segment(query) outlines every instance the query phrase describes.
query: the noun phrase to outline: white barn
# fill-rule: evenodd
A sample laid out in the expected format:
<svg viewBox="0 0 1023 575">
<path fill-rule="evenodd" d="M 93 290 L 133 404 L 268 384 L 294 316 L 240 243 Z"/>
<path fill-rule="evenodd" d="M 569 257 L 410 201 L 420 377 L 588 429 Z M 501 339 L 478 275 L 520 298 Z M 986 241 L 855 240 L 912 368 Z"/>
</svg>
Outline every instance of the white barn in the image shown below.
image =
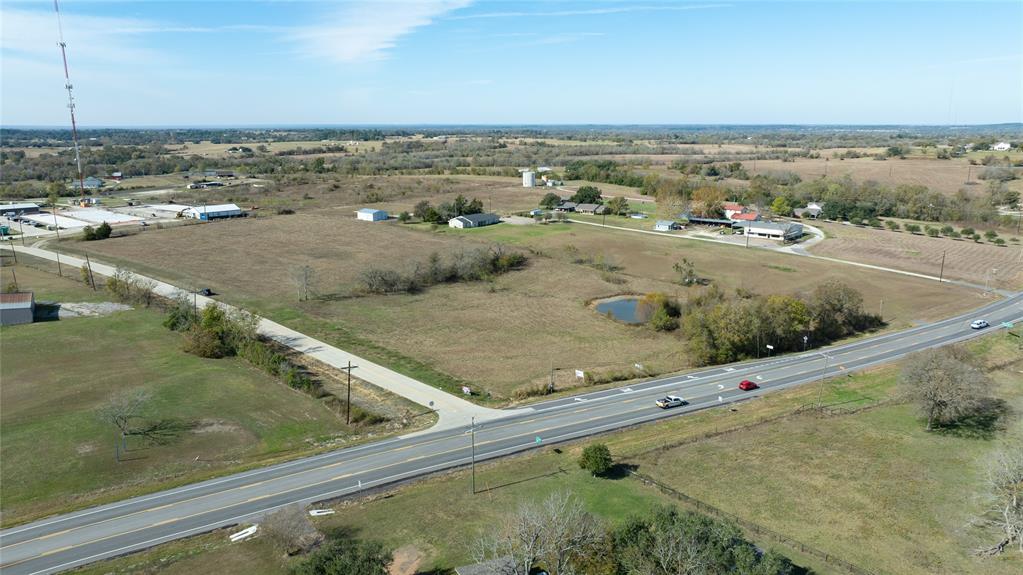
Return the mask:
<svg viewBox="0 0 1023 575">
<path fill-rule="evenodd" d="M 182 211 L 182 215 L 186 217 L 205 221 L 224 218 L 241 217 L 243 214 L 242 210 L 235 204 L 222 204 L 190 207 Z"/>
<path fill-rule="evenodd" d="M 742 228 L 744 235 L 775 240 L 790 241 L 797 239 L 803 235 L 803 225 L 798 223 L 755 221 L 745 221 L 741 222 L 736 222 L 734 225 Z"/>
<path fill-rule="evenodd" d="M 361 208 L 355 212 L 357 219 L 365 221 L 383 221 L 388 219 L 388 213 L 384 210 L 369 208 Z"/>
<path fill-rule="evenodd" d="M 449 227 L 461 229 L 481 227 L 496 224 L 500 222 L 500 218 L 495 214 L 471 214 L 455 217 L 448 221 Z"/>
</svg>

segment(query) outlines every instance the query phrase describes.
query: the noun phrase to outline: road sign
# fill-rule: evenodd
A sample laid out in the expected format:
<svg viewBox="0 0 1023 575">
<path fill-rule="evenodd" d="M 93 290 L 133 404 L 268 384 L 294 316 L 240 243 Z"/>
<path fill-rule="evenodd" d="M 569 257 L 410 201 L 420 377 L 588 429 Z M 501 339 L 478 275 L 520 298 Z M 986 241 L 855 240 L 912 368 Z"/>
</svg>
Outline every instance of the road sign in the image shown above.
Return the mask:
<svg viewBox="0 0 1023 575">
<path fill-rule="evenodd" d="M 578 378 L 583 378 L 586 376 L 585 375 L 584 371 L 580 370 L 575 370 L 575 377 Z"/>
<path fill-rule="evenodd" d="M 774 346 L 770 344 L 767 344 L 766 347 L 767 349 L 772 350 L 774 349 Z"/>
<path fill-rule="evenodd" d="M 540 444 L 542 441 L 541 437 L 540 436 L 536 436 L 535 438 L 535 442 L 536 444 Z"/>
</svg>

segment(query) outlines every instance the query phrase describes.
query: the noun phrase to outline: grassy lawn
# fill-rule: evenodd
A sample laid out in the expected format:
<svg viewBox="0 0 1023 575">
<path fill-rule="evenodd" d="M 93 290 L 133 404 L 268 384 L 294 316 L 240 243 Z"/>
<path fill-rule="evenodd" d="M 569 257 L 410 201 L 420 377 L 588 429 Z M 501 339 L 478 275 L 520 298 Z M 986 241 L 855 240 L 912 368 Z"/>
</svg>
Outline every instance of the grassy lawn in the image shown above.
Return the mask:
<svg viewBox="0 0 1023 575">
<path fill-rule="evenodd" d="M 0 404 L 3 466 L 0 473 L 3 489 L 0 501 L 5 525 L 44 514 L 127 496 L 309 451 L 316 442 L 349 436 L 342 421 L 318 401 L 289 389 L 239 359 L 205 360 L 181 352 L 181 338 L 161 326 L 162 316 L 157 310 L 137 309 L 99 317 L 84 317 L 3 328 L 0 338 L 2 349 Z M 170 444 L 156 447 L 132 441 L 122 463 L 114 462 L 115 429 L 98 418 L 95 411 L 117 393 L 143 388 L 153 396 L 147 413 L 153 418 L 170 418 L 188 425 Z M 38 301 L 107 301 L 102 292 L 94 292 L 78 282 L 20 265 L 15 268 L 21 288 L 34 290 Z M 9 281 L 11 268 L 3 268 L 3 281 Z"/>
</svg>

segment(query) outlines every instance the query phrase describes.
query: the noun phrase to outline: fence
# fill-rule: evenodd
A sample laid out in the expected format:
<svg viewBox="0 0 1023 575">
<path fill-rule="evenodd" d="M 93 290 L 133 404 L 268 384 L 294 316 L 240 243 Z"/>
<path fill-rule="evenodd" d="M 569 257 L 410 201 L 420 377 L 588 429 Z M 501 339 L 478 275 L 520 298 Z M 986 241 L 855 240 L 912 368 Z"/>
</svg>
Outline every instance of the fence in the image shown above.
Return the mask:
<svg viewBox="0 0 1023 575">
<path fill-rule="evenodd" d="M 786 545 L 803 553 L 822 560 L 827 563 L 838 567 L 853 575 L 879 575 L 847 562 L 831 554 L 813 547 L 750 521 L 741 518 L 678 491 L 636 471 L 630 470 L 630 474 L 645 484 L 653 486 L 663 493 L 671 496 L 685 503 L 700 512 L 727 520 L 758 536 L 765 536 L 779 543 Z"/>
</svg>

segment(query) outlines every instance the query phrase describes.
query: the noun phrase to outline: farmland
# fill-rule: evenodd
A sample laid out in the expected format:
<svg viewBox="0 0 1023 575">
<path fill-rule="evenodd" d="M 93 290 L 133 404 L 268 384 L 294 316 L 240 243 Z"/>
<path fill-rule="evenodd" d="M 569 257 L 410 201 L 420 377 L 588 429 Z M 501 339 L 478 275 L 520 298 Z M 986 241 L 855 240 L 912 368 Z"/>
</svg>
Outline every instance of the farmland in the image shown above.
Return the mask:
<svg viewBox="0 0 1023 575">
<path fill-rule="evenodd" d="M 694 263 L 699 274 L 725 290 L 740 288 L 761 293 L 805 294 L 822 280 L 847 278 L 843 264 L 721 245 L 619 232 L 574 224 L 508 225 L 461 231 L 424 225 L 368 224 L 353 219 L 348 206 L 268 218 L 252 218 L 148 233 L 87 244 L 92 256 L 187 286 L 210 286 L 227 300 L 357 352 L 436 381 L 462 380 L 485 389 L 497 403 L 508 402 L 517 390 L 544 380 L 555 367 L 559 385 L 571 384 L 571 368 L 624 367 L 641 362 L 652 374 L 675 371 L 689 366 L 680 337 L 621 324 L 595 314 L 587 305 L 592 300 L 618 294 L 660 292 L 685 297 L 671 265 L 685 257 Z M 360 274 L 370 268 L 406 269 L 435 252 L 442 255 L 496 245 L 530 252 L 528 267 L 484 282 L 437 286 L 412 295 L 358 295 Z M 896 329 L 962 312 L 985 302 L 968 289 L 870 270 L 857 273 L 857 288 L 863 293 L 868 312 L 883 306 L 885 320 Z M 313 269 L 315 299 L 299 302 L 293 274 L 302 265 Z M 525 201 L 505 185 L 493 183 L 494 208 Z M 381 205 L 410 208 L 413 198 Z M 80 249 L 86 245 L 70 241 L 65 249 Z"/>
<path fill-rule="evenodd" d="M 1020 245 L 1010 243 L 1007 247 L 965 240 L 957 240 L 944 237 L 933 238 L 924 235 L 873 229 L 825 222 L 813 222 L 828 235 L 828 239 L 810 249 L 813 254 L 844 259 L 932 275 L 940 273 L 944 254 L 944 277 L 964 280 L 978 285 L 989 283 L 993 287 L 1016 289 L 1023 287 L 1023 264 Z"/>
</svg>

